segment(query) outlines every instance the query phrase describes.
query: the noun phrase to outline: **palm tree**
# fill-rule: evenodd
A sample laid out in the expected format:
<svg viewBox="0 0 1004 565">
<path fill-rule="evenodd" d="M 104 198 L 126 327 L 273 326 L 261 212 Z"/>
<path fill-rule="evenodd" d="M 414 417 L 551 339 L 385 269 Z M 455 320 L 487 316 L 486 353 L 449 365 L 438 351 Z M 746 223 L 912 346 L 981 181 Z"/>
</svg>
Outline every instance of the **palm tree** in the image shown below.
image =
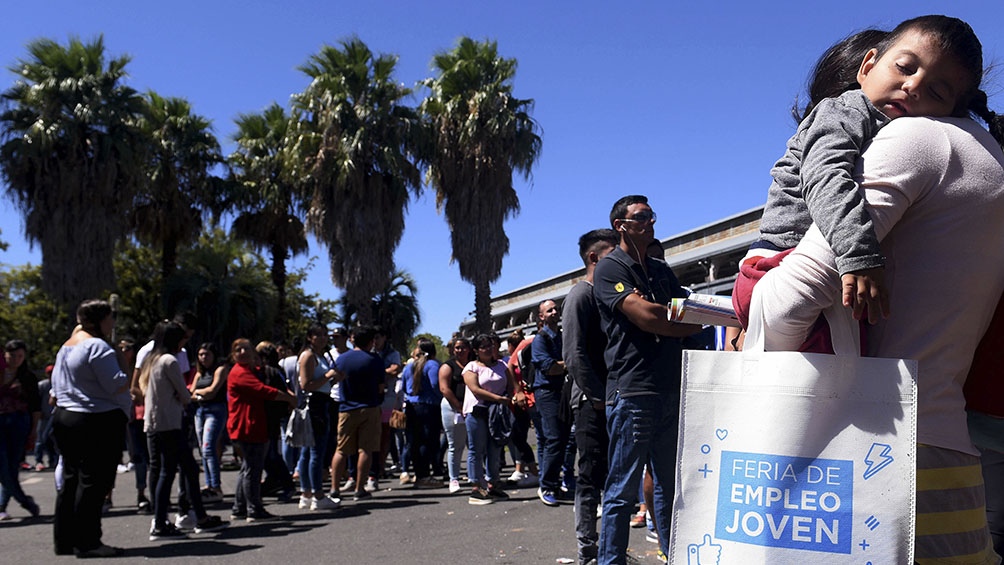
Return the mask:
<svg viewBox="0 0 1004 565">
<path fill-rule="evenodd" d="M 239 186 L 238 206 L 241 211 L 231 226 L 233 234 L 259 249 L 267 248 L 271 257 L 271 278 L 277 292 L 278 309 L 272 333 L 273 339 L 284 339 L 287 325 L 286 285 L 287 279 L 286 260 L 288 256 L 307 252 L 308 248 L 304 225 L 299 217 L 304 206 L 296 180 L 290 170 L 290 153 L 286 135 L 290 130 L 290 120 L 278 104 L 273 103 L 260 114 L 241 114 L 236 120 L 238 131 L 234 137 L 239 149 L 229 157 Z"/>
<path fill-rule="evenodd" d="M 411 275 L 404 270 L 395 271 L 392 281 L 371 300 L 372 321 L 388 331 L 392 348 L 399 352 L 406 352 L 408 343 L 422 321 L 417 299 L 417 285 Z M 359 319 L 358 313 L 352 306 L 344 304 L 344 318 L 351 326 L 353 321 Z"/>
<path fill-rule="evenodd" d="M 218 200 L 213 194 L 217 184 L 212 181 L 211 169 L 223 161 L 219 143 L 213 134 L 209 120 L 192 112 L 191 104 L 183 98 L 161 96 L 152 91 L 147 93 L 148 109 L 141 123 L 150 143 L 148 167 L 148 181 L 138 195 L 130 221 L 140 242 L 156 246 L 161 249 L 161 274 L 165 281 L 177 268 L 178 246 L 194 242 L 202 228 L 203 220 Z"/>
<path fill-rule="evenodd" d="M 499 57 L 495 41 L 480 42 L 463 37 L 453 50 L 436 55 L 432 63 L 439 76 L 422 82 L 432 91 L 419 108 L 428 124 L 429 144 L 422 155 L 428 166 L 426 178 L 437 194 L 437 209 L 444 211 L 451 233 L 452 256 L 459 264 L 461 277 L 475 286 L 476 329 L 480 332 L 491 331 L 490 306 L 490 286 L 501 274 L 503 257 L 508 253 L 509 241 L 504 231 L 503 222 L 519 211 L 519 200 L 513 185 L 513 172 L 520 172 L 527 181 L 542 149 L 539 128 L 529 114 L 534 101 L 518 99 L 512 96 L 512 82 L 516 68 L 516 60 Z"/>
<path fill-rule="evenodd" d="M 195 243 L 179 260 L 179 270 L 164 283 L 164 291 L 170 304 L 175 305 L 177 311 L 193 311 L 198 321 L 196 331 L 202 341 L 214 342 L 221 347 L 220 351 L 228 351 L 230 342 L 237 337 L 247 337 L 256 341 L 270 331 L 275 313 L 275 295 L 263 260 L 251 249 L 235 239 L 231 239 L 218 227 L 203 232 Z"/>
<path fill-rule="evenodd" d="M 294 107 L 303 114 L 300 121 L 304 131 L 298 146 L 305 164 L 309 167 L 312 191 L 306 225 L 328 249 L 332 282 L 345 290 L 345 301 L 359 311 L 361 323 L 370 323 L 369 302 L 373 296 L 391 280 L 394 269 L 393 255 L 404 230 L 404 214 L 411 191 L 418 193 L 421 187 L 420 171 L 412 159 L 414 143 L 413 138 L 418 122 L 415 110 L 404 105 L 403 100 L 411 91 L 393 80 L 397 58 L 389 55 L 374 55 L 362 41 L 354 38 L 340 43 L 340 48 L 326 45 L 299 68 L 312 79 L 310 85 L 301 93 L 294 96 Z"/>
<path fill-rule="evenodd" d="M 0 167 L 10 195 L 24 215 L 26 238 L 42 247 L 42 287 L 62 306 L 72 311 L 82 299 L 101 296 L 114 285 L 113 257 L 116 244 L 128 234 L 127 218 L 135 193 L 143 181 L 143 138 L 137 123 L 144 106 L 142 96 L 123 84 L 128 55 L 106 61 L 103 40 L 100 36 L 87 44 L 73 37 L 65 47 L 47 38 L 28 43 L 28 57 L 20 60 L 10 69 L 19 75 L 18 81 L 0 96 Z"/>
</svg>

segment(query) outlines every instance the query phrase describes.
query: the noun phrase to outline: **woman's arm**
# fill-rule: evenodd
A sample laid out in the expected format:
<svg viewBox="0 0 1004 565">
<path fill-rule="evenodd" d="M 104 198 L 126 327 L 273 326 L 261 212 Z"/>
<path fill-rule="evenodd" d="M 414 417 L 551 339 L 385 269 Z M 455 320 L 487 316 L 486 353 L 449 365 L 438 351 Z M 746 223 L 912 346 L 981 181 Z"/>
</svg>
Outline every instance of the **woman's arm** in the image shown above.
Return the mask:
<svg viewBox="0 0 1004 565">
<path fill-rule="evenodd" d="M 453 410 L 458 413 L 462 411 L 462 404 L 453 391 L 451 385 L 453 368 L 448 364 L 444 362 L 439 369 L 438 375 L 439 389 L 441 393 L 450 405 Z"/>
<path fill-rule="evenodd" d="M 192 396 L 186 385 L 184 378 L 181 372 L 179 363 L 173 354 L 164 368 L 165 376 L 171 384 L 174 389 L 176 396 L 183 406 L 191 403 Z"/>
</svg>

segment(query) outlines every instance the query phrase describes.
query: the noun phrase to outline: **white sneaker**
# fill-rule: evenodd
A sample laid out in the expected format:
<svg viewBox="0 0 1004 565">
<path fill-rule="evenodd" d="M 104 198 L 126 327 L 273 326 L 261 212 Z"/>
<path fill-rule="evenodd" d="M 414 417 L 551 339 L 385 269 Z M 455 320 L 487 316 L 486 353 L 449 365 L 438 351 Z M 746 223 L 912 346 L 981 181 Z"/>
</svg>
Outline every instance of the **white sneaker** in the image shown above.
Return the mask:
<svg viewBox="0 0 1004 565">
<path fill-rule="evenodd" d="M 515 470 L 507 479 L 509 482 L 516 483 L 524 479 L 527 475 L 519 470 Z"/>
<path fill-rule="evenodd" d="M 355 490 L 355 479 L 350 477 L 346 481 L 342 487 L 342 490 L 347 491 L 351 491 Z"/>
<path fill-rule="evenodd" d="M 312 505 L 313 498 L 304 496 L 301 495 L 298 505 L 298 509 L 309 509 Z"/>
<path fill-rule="evenodd" d="M 368 492 L 375 492 L 379 489 L 377 481 L 372 478 L 368 478 L 366 483 L 363 489 Z"/>
<path fill-rule="evenodd" d="M 451 480 L 449 484 L 449 491 L 451 494 L 455 494 L 461 490 L 461 487 L 458 480 Z"/>
<path fill-rule="evenodd" d="M 310 506 L 310 510 L 314 511 L 321 510 L 334 510 L 340 508 L 340 501 L 326 496 L 325 497 L 312 499 Z"/>
<path fill-rule="evenodd" d="M 175 527 L 179 530 L 194 530 L 197 524 L 197 518 L 194 511 L 190 510 L 186 515 L 177 514 L 174 523 Z"/>
<path fill-rule="evenodd" d="M 537 486 L 540 482 L 536 474 L 530 473 L 525 473 L 523 478 L 516 482 L 518 487 L 526 488 L 531 487 Z"/>
</svg>

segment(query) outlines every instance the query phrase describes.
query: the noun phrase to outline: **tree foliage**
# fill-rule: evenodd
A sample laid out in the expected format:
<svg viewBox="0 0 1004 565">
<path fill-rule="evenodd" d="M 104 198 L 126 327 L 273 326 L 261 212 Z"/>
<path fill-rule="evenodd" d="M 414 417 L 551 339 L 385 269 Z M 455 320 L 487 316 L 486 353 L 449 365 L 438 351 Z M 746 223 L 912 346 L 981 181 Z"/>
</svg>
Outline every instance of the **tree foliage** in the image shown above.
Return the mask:
<svg viewBox="0 0 1004 565">
<path fill-rule="evenodd" d="M 235 174 L 235 204 L 239 212 L 232 226 L 233 234 L 259 249 L 267 249 L 271 259 L 271 279 L 277 293 L 277 313 L 272 333 L 272 339 L 285 339 L 289 314 L 287 300 L 287 273 L 285 262 L 289 256 L 308 252 L 308 246 L 304 224 L 301 218 L 305 210 L 303 195 L 303 181 L 294 174 L 292 144 L 289 138 L 292 129 L 290 119 L 279 105 L 273 103 L 261 114 L 241 114 L 236 121 L 238 131 L 234 138 L 239 147 L 229 158 Z"/>
<path fill-rule="evenodd" d="M 106 60 L 102 37 L 86 43 L 72 37 L 65 46 L 45 38 L 27 44 L 28 56 L 9 69 L 20 77 L 14 85 L 0 95 L 0 171 L 8 186 L 8 193 L 24 214 L 26 238 L 42 247 L 42 283 L 49 295 L 71 312 L 81 300 L 106 294 L 115 283 L 112 262 L 115 246 L 128 232 L 126 212 L 143 177 L 144 140 L 137 123 L 145 105 L 141 96 L 124 84 L 127 55 Z"/>
<path fill-rule="evenodd" d="M 517 60 L 499 57 L 495 41 L 476 41 L 463 36 L 452 50 L 436 55 L 432 64 L 439 75 L 423 82 L 432 91 L 419 108 L 429 126 L 429 142 L 423 155 L 428 164 L 426 180 L 436 191 L 438 209 L 444 212 L 450 229 L 453 259 L 459 263 L 461 277 L 475 286 L 476 329 L 480 332 L 491 331 L 490 304 L 490 284 L 501 276 L 502 261 L 510 246 L 504 230 L 504 221 L 519 211 L 519 199 L 512 185 L 515 171 L 529 179 L 532 167 L 539 157 L 542 145 L 537 125 L 529 114 L 534 101 L 517 99 L 512 93 Z"/>
<path fill-rule="evenodd" d="M 417 299 L 417 286 L 411 275 L 404 271 L 396 271 L 393 280 L 370 301 L 371 320 L 389 333 L 391 346 L 396 351 L 406 354 L 408 342 L 422 321 Z M 361 322 L 357 311 L 347 302 L 344 306 L 345 318 L 351 326 Z"/>
<path fill-rule="evenodd" d="M 53 362 L 59 346 L 69 335 L 66 329 L 69 321 L 57 302 L 41 289 L 41 266 L 26 265 L 15 267 L 4 267 L 0 272 L 0 291 L 7 299 L 0 302 L 0 344 L 12 339 L 24 340 L 28 346 L 28 366 L 40 377 L 44 367 Z"/>
<path fill-rule="evenodd" d="M 422 177 L 414 161 L 414 134 L 418 128 L 417 114 L 403 102 L 411 91 L 395 81 L 393 75 L 397 58 L 389 55 L 376 55 L 361 41 L 356 38 L 340 42 L 340 47 L 325 46 L 299 69 L 312 79 L 307 88 L 293 97 L 294 106 L 300 117 L 300 139 L 296 145 L 309 173 L 312 188 L 307 226 L 328 249 L 332 282 L 345 290 L 344 300 L 360 314 L 361 321 L 369 322 L 370 313 L 367 306 L 375 293 L 391 281 L 394 271 L 393 254 L 404 231 L 404 214 L 411 192 L 419 193 Z"/>
<path fill-rule="evenodd" d="M 140 124 L 148 145 L 146 168 L 147 178 L 138 193 L 131 213 L 131 223 L 135 234 L 140 241 L 157 247 L 161 252 L 161 277 L 168 278 L 177 268 L 178 247 L 192 243 L 201 231 L 203 220 L 208 218 L 211 212 L 219 213 L 220 198 L 214 193 L 221 188 L 211 175 L 211 169 L 223 161 L 220 146 L 212 132 L 209 120 L 193 112 L 190 103 L 182 98 L 161 96 L 151 90 L 147 95 L 147 106 Z"/>
</svg>

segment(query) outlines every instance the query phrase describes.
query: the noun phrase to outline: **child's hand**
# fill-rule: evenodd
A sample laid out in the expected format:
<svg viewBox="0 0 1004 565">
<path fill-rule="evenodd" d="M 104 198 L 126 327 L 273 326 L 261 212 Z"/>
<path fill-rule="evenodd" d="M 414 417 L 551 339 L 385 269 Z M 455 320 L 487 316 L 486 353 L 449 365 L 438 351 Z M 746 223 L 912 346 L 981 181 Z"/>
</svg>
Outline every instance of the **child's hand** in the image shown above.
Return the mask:
<svg viewBox="0 0 1004 565">
<path fill-rule="evenodd" d="M 884 268 L 874 268 L 845 274 L 841 276 L 842 295 L 842 302 L 845 307 L 852 308 L 855 320 L 861 320 L 866 312 L 869 324 L 878 323 L 880 314 L 882 318 L 888 318 L 890 314 L 888 291 L 884 284 Z"/>
</svg>

